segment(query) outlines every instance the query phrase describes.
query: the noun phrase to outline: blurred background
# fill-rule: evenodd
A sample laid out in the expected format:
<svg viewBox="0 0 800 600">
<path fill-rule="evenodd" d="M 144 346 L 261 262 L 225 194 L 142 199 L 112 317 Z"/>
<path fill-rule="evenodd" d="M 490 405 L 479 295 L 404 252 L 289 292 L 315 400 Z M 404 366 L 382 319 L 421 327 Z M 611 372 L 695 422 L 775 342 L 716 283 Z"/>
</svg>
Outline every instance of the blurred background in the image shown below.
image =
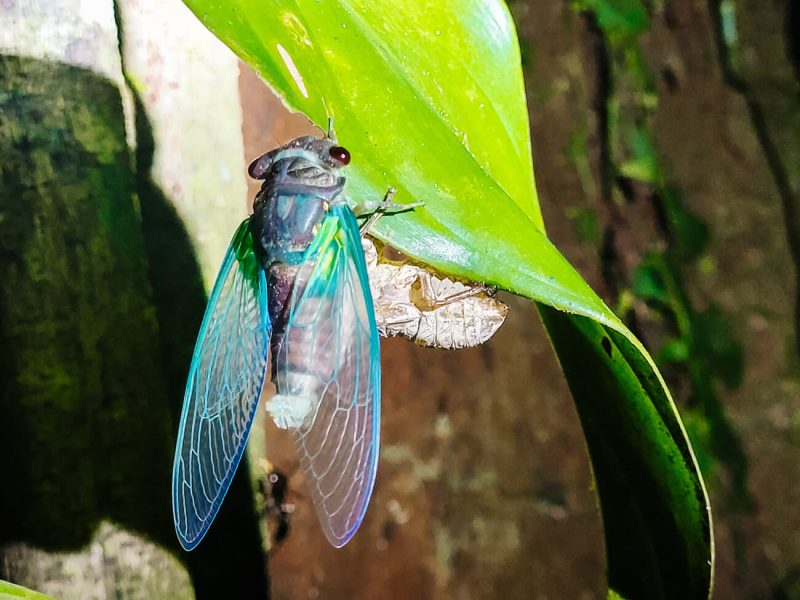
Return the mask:
<svg viewBox="0 0 800 600">
<path fill-rule="evenodd" d="M 383 415 L 380 471 L 372 504 L 359 534 L 341 551 L 330 547 L 319 530 L 289 439 L 260 417 L 248 459 L 207 539 L 191 555 L 180 552 L 172 529 L 169 478 L 185 375 L 208 290 L 232 234 L 258 188 L 244 176 L 248 160 L 298 135 L 317 132 L 303 117 L 289 114 L 277 98 L 179 3 L 150 0 L 8 0 L 0 3 L 0 549 L 0 577 L 64 598 L 448 598 L 597 598 L 605 596 L 603 540 L 586 449 L 570 396 L 533 305 L 510 296 L 508 322 L 488 345 L 457 352 L 423 349 L 398 339 L 382 341 Z M 717 598 L 800 598 L 800 402 L 797 262 L 800 258 L 800 5 L 793 0 L 514 0 L 509 4 L 519 31 L 528 98 L 537 185 L 549 235 L 564 254 L 651 350 L 676 397 L 708 484 L 715 520 Z"/>
</svg>

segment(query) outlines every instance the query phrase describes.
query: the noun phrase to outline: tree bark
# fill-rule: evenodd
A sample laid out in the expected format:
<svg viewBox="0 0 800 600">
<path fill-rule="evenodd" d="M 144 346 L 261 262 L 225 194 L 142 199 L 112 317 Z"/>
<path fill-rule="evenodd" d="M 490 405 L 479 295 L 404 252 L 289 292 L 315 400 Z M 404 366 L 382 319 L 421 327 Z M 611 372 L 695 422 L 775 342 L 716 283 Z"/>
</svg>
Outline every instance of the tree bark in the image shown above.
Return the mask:
<svg viewBox="0 0 800 600">
<path fill-rule="evenodd" d="M 0 398 L 2 493 L 0 497 L 0 576 L 64 598 L 110 598 L 191 597 L 193 584 L 197 597 L 268 597 L 266 568 L 247 471 L 235 480 L 215 529 L 200 549 L 187 557 L 177 546 L 170 509 L 171 466 L 184 380 L 205 300 L 202 279 L 189 236 L 155 175 L 170 160 L 170 151 L 154 152 L 161 138 L 150 123 L 138 89 L 129 95 L 123 83 L 119 42 L 113 3 L 88 15 L 54 0 L 33 7 L 3 6 L 0 66 L 0 148 L 2 176 L 0 239 Z M 216 219 L 208 206 L 224 206 L 213 185 L 192 176 L 203 169 L 180 164 L 186 188 L 199 195 L 210 188 L 214 202 L 191 207 L 198 219 Z M 222 143 L 205 154 L 203 166 L 224 164 L 231 152 Z M 244 209 L 241 145 L 232 153 L 238 180 L 240 215 Z M 236 77 L 231 78 L 229 96 L 236 98 Z M 188 562 L 191 583 L 180 561 Z M 135 155 L 128 143 L 135 139 Z"/>
</svg>

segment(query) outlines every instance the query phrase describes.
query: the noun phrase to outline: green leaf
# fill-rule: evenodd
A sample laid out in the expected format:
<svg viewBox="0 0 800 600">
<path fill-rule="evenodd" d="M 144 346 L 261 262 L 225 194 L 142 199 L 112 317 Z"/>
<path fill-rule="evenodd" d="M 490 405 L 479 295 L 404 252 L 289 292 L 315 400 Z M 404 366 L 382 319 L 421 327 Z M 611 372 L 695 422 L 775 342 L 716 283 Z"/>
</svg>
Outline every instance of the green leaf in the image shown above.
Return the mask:
<svg viewBox="0 0 800 600">
<path fill-rule="evenodd" d="M 628 598 L 702 598 L 708 593 L 709 580 L 710 540 L 707 536 L 710 526 L 705 493 L 698 481 L 694 458 L 681 423 L 662 381 L 648 359 L 626 335 L 582 317 L 565 318 L 551 307 L 539 306 L 576 402 L 592 460 L 603 515 L 608 561 L 609 587 Z"/>
<path fill-rule="evenodd" d="M 651 141 L 647 135 L 640 129 L 635 129 L 628 134 L 628 144 L 633 155 L 633 158 L 620 166 L 620 173 L 625 176 L 638 181 L 653 184 L 657 182 L 660 176 L 658 168 L 656 154 Z"/>
<path fill-rule="evenodd" d="M 0 580 L 0 600 L 52 600 L 49 596 L 28 589 L 2 580 Z"/>
<path fill-rule="evenodd" d="M 633 292 L 638 296 L 642 298 L 656 301 L 665 304 L 669 302 L 669 294 L 662 273 L 661 263 L 651 257 L 646 257 L 633 273 Z"/>
<path fill-rule="evenodd" d="M 658 353 L 657 358 L 659 364 L 668 363 L 686 363 L 690 357 L 690 350 L 686 341 L 681 338 L 671 338 L 665 342 Z"/>
<path fill-rule="evenodd" d="M 667 185 L 662 191 L 662 202 L 665 214 L 675 241 L 674 245 L 678 249 L 680 258 L 685 261 L 698 258 L 705 249 L 710 237 L 707 225 L 696 216 L 686 209 L 677 188 Z"/>
<path fill-rule="evenodd" d="M 595 11 L 600 27 L 609 35 L 616 38 L 634 36 L 646 30 L 649 25 L 649 20 L 641 0 L 577 0 L 576 5 L 582 9 Z"/>
<path fill-rule="evenodd" d="M 496 2 L 366 2 L 362 4 L 314 1 L 276 2 L 187 0 L 188 4 L 206 25 L 243 57 L 282 95 L 290 108 L 303 112 L 322 129 L 333 115 L 340 142 L 350 150 L 354 160 L 348 168 L 348 193 L 354 198 L 381 198 L 390 185 L 398 188 L 396 202 L 424 201 L 426 207 L 380 221 L 374 233 L 407 254 L 450 273 L 477 280 L 612 324 L 619 322 L 545 237 L 533 183 L 527 116 L 519 57 L 513 26 L 504 6 Z M 482 33 L 476 41 L 467 32 Z"/>
<path fill-rule="evenodd" d="M 403 252 L 448 273 L 498 286 L 537 301 L 576 400 L 589 446 L 605 524 L 610 586 L 624 597 L 706 597 L 710 587 L 712 549 L 706 497 L 697 467 L 674 405 L 648 353 L 546 238 L 533 182 L 527 115 L 518 45 L 507 7 L 497 0 L 421 2 L 401 0 L 271 0 L 185 0 L 198 17 L 281 94 L 290 108 L 304 113 L 323 130 L 329 117 L 334 117 L 339 141 L 351 151 L 347 192 L 354 199 L 378 199 L 390 185 L 398 188 L 397 202 L 425 201 L 423 208 L 381 220 L 374 234 Z M 637 2 L 623 2 L 621 11 L 609 13 L 627 31 L 642 27 Z"/>
<path fill-rule="evenodd" d="M 729 388 L 736 388 L 741 385 L 744 368 L 744 352 L 735 330 L 734 324 L 726 314 L 717 306 L 711 306 L 706 310 L 696 315 L 694 336 L 697 347 L 696 352 L 701 356 L 707 357 L 710 373 L 721 380 Z"/>
</svg>

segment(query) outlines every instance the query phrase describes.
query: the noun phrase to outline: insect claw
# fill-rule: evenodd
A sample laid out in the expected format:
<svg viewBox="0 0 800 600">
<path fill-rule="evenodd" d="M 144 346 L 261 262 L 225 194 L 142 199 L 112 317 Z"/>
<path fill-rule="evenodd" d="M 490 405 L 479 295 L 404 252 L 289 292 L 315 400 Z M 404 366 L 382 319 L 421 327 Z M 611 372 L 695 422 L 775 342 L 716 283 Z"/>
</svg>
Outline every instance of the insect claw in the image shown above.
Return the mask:
<svg viewBox="0 0 800 600">
<path fill-rule="evenodd" d="M 423 207 L 427 204 L 423 201 L 418 201 L 416 202 L 399 205 L 394 205 L 400 210 L 404 210 L 418 208 Z"/>
<path fill-rule="evenodd" d="M 382 216 L 388 212 L 395 213 L 403 212 L 424 206 L 425 202 L 417 202 L 406 204 L 394 203 L 393 199 L 397 192 L 397 188 L 393 187 L 389 187 L 382 201 L 378 204 L 373 212 L 367 220 L 360 228 L 360 232 L 362 236 L 369 232 L 369 231 Z"/>
</svg>

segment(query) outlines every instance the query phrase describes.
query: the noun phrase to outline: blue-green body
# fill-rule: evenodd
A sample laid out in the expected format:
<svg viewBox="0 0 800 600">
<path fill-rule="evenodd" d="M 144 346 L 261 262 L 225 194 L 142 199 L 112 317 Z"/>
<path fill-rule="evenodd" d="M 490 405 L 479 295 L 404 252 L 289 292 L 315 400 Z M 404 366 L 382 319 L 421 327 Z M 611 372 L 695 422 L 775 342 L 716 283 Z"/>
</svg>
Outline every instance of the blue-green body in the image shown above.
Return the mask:
<svg viewBox="0 0 800 600">
<path fill-rule="evenodd" d="M 173 513 L 178 537 L 185 550 L 193 549 L 206 533 L 221 504 L 245 448 L 265 379 L 270 347 L 272 352 L 272 378 L 278 393 L 266 405 L 277 425 L 291 431 L 323 531 L 333 546 L 342 546 L 352 537 L 363 518 L 375 481 L 379 440 L 380 387 L 379 339 L 356 218 L 341 196 L 345 180 L 338 173 L 350 156 L 328 139 L 300 138 L 255 160 L 249 173 L 265 182 L 254 204 L 254 214 L 237 229 L 215 284 L 198 337 L 187 384 L 173 470 Z"/>
</svg>

